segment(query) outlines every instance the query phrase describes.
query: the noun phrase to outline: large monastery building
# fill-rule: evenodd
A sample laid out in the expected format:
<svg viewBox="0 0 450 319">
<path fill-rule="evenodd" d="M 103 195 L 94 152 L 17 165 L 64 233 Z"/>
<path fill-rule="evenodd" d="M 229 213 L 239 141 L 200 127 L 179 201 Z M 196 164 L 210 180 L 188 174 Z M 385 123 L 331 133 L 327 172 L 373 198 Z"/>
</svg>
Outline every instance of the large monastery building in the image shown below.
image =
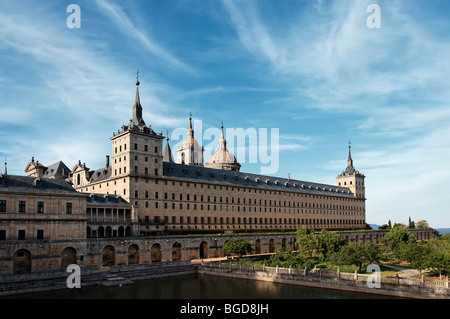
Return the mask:
<svg viewBox="0 0 450 319">
<path fill-rule="evenodd" d="M 135 102 L 132 111 L 132 117 L 128 124 L 123 126 L 110 138 L 112 145 L 112 155 L 106 157 L 105 166 L 93 171 L 79 161 L 70 174 L 73 186 L 78 192 L 87 193 L 109 194 L 123 198 L 132 208 L 131 214 L 138 224 L 133 229 L 141 235 L 162 233 L 294 230 L 303 225 L 316 229 L 357 229 L 366 227 L 364 176 L 354 168 L 350 146 L 346 170 L 337 175 L 337 186 L 297 180 L 245 173 L 240 171 L 241 166 L 233 154 L 228 151 L 222 124 L 222 134 L 216 151 L 205 163 L 203 158 L 204 148 L 195 140 L 191 116 L 188 121 L 187 137 L 173 155 L 167 137 L 164 149 L 163 143 L 166 138 L 146 124 L 142 116 L 142 108 L 139 95 L 139 82 L 137 82 Z M 93 216 L 93 210 L 89 210 L 87 217 L 92 220 L 98 217 L 98 212 Z"/>
</svg>

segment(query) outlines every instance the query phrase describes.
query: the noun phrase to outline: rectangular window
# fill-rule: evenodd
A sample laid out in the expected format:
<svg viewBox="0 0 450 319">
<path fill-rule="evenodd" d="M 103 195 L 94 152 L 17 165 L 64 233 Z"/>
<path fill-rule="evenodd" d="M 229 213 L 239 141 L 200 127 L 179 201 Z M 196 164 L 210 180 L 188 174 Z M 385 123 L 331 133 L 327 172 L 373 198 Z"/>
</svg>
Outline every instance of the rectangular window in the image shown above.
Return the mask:
<svg viewBox="0 0 450 319">
<path fill-rule="evenodd" d="M 26 207 L 26 202 L 24 201 L 19 201 L 19 213 L 25 213 Z"/>
<path fill-rule="evenodd" d="M 18 240 L 25 240 L 25 230 L 18 230 Z"/>
<path fill-rule="evenodd" d="M 66 203 L 66 214 L 72 214 L 72 203 Z"/>
<path fill-rule="evenodd" d="M 6 200 L 0 200 L 0 212 L 6 212 Z"/>
<path fill-rule="evenodd" d="M 38 201 L 37 204 L 37 213 L 44 213 L 44 202 L 40 201 Z"/>
<path fill-rule="evenodd" d="M 6 230 L 0 230 L 0 240 L 6 240 Z"/>
<path fill-rule="evenodd" d="M 44 239 L 44 230 L 37 230 L 37 239 L 40 240 Z"/>
</svg>

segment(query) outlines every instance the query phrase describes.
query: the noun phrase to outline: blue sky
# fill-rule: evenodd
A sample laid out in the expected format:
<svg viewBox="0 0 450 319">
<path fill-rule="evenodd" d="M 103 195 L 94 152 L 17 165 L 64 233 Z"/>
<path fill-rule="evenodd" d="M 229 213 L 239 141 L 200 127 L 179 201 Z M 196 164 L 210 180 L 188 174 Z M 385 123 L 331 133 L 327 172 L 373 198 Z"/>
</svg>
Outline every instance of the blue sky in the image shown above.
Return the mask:
<svg viewBox="0 0 450 319">
<path fill-rule="evenodd" d="M 186 128 L 190 111 L 197 122 L 201 120 L 202 129 L 225 127 L 279 129 L 279 170 L 273 175 L 334 185 L 336 175 L 345 169 L 350 139 L 355 168 L 366 174 L 367 222 L 381 224 L 389 221 L 407 223 L 409 215 L 415 221 L 426 219 L 433 228 L 450 227 L 450 216 L 446 198 L 450 190 L 450 38 L 449 1 L 315 0 L 262 0 L 258 1 L 206 0 L 44 1 L 0 0 L 0 158 L 8 160 L 8 174 L 21 174 L 32 156 L 47 166 L 62 159 L 70 169 L 80 160 L 93 170 L 103 166 L 105 155 L 112 153 L 109 137 L 130 119 L 135 93 L 136 69 L 140 71 L 140 91 L 145 120 L 156 132 Z M 66 7 L 72 3 L 79 5 L 81 12 L 81 28 L 68 29 Z M 367 5 L 378 4 L 381 11 L 381 28 L 367 28 Z M 260 174 L 261 163 L 247 163 L 246 159 L 238 158 L 244 171 Z M 172 136 L 172 149 L 178 141 L 176 136 Z"/>
</svg>

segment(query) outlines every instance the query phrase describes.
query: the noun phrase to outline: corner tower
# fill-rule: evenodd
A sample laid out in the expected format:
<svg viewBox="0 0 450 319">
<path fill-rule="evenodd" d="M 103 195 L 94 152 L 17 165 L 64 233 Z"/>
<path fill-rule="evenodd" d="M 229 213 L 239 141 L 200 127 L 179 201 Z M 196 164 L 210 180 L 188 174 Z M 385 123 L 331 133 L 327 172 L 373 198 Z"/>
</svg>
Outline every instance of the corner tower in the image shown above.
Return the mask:
<svg viewBox="0 0 450 319">
<path fill-rule="evenodd" d="M 365 199 L 365 185 L 364 181 L 366 177 L 354 168 L 351 153 L 351 145 L 349 145 L 349 150 L 347 162 L 347 168 L 340 174 L 336 176 L 337 181 L 337 185 L 349 188 L 352 193 L 358 198 Z"/>
<path fill-rule="evenodd" d="M 136 93 L 134 105 L 132 111 L 132 117 L 128 125 L 124 125 L 110 138 L 112 143 L 111 172 L 111 179 L 117 179 L 117 183 L 123 185 L 123 187 L 117 186 L 118 193 L 132 204 L 136 204 L 140 196 L 138 187 L 136 188 L 137 183 L 131 183 L 131 179 L 158 177 L 162 176 L 163 168 L 163 139 L 162 132 L 158 135 L 152 130 L 151 126 L 147 126 L 142 115 L 142 107 L 140 102 L 139 89 L 140 82 L 137 77 L 136 86 Z"/>
</svg>

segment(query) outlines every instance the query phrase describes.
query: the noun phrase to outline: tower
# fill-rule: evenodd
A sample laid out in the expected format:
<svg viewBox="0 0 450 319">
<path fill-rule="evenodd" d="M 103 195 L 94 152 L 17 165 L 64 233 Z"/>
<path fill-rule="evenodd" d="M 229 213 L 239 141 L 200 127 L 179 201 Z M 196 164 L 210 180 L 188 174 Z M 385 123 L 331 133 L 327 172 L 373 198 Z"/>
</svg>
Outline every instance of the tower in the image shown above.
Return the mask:
<svg viewBox="0 0 450 319">
<path fill-rule="evenodd" d="M 348 145 L 349 150 L 346 169 L 340 174 L 336 176 L 337 181 L 337 185 L 340 186 L 349 188 L 352 193 L 353 193 L 355 197 L 365 199 L 365 186 L 364 182 L 365 176 L 355 169 L 353 165 L 353 160 L 351 154 L 351 144 Z"/>
<path fill-rule="evenodd" d="M 241 165 L 237 161 L 234 155 L 227 150 L 226 141 L 224 137 L 223 128 L 223 123 L 221 126 L 221 137 L 218 142 L 218 148 L 216 152 L 211 156 L 205 166 L 210 168 L 230 170 L 234 171 L 239 172 Z"/>
<path fill-rule="evenodd" d="M 124 187 L 116 186 L 117 194 L 120 195 L 131 203 L 136 205 L 140 195 L 135 180 L 141 178 L 161 177 L 163 170 L 163 165 L 162 142 L 164 138 L 161 133 L 157 135 L 150 127 L 146 125 L 142 115 L 142 107 L 140 102 L 139 89 L 140 82 L 137 77 L 136 86 L 136 93 L 135 100 L 132 111 L 132 118 L 127 125 L 122 125 L 121 129 L 110 138 L 112 145 L 111 170 L 111 179 L 115 180 Z"/>
<path fill-rule="evenodd" d="M 203 166 L 203 154 L 204 150 L 203 147 L 198 144 L 194 137 L 194 131 L 192 127 L 192 114 L 190 114 L 189 121 L 189 126 L 187 132 L 187 137 L 177 151 L 177 163 L 181 164 L 190 165 L 194 165 Z"/>
</svg>

